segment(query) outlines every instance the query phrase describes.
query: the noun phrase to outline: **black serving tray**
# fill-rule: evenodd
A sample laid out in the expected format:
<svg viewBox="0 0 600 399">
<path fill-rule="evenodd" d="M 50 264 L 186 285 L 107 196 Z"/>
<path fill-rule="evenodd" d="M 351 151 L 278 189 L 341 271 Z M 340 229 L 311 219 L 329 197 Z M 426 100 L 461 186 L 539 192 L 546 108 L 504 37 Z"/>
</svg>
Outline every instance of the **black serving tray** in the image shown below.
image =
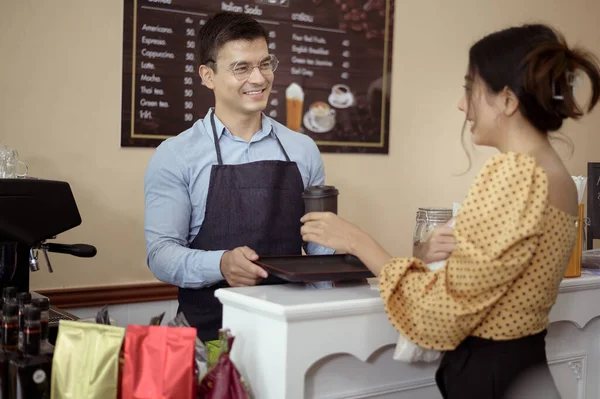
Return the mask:
<svg viewBox="0 0 600 399">
<path fill-rule="evenodd" d="M 304 282 L 337 281 L 356 280 L 374 277 L 373 273 L 356 257 L 352 255 L 300 255 L 296 256 L 263 256 L 254 263 L 265 269 L 268 273 L 286 281 L 296 283 Z"/>
</svg>

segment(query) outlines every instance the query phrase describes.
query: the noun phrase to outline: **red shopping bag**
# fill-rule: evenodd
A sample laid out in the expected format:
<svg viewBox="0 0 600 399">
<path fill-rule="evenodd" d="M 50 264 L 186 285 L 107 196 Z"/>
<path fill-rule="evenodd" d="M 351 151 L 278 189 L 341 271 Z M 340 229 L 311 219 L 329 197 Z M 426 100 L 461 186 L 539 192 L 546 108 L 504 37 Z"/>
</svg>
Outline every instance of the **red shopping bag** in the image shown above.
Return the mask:
<svg viewBox="0 0 600 399">
<path fill-rule="evenodd" d="M 216 363 L 201 381 L 198 391 L 198 399 L 252 399 L 249 390 L 239 372 L 230 358 L 229 353 L 232 347 L 234 341 L 234 337 L 230 335 L 230 330 L 220 330 L 221 353 Z"/>
<path fill-rule="evenodd" d="M 196 391 L 195 366 L 194 356 L 195 352 L 196 328 L 157 326 L 128 325 L 126 334 L 121 396 L 122 399 L 194 399 Z"/>
</svg>

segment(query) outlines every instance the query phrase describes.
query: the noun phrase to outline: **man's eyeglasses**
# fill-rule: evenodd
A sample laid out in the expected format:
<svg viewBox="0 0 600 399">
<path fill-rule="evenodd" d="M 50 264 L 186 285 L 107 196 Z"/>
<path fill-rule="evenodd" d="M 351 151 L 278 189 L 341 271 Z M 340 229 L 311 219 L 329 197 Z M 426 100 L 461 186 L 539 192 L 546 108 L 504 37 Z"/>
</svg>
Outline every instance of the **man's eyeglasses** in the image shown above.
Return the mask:
<svg viewBox="0 0 600 399">
<path fill-rule="evenodd" d="M 245 61 L 239 61 L 233 65 L 232 69 L 222 68 L 224 69 L 232 74 L 237 80 L 242 81 L 248 79 L 251 75 L 254 69 L 255 68 L 259 68 L 260 72 L 264 75 L 268 75 L 273 73 L 277 68 L 279 61 L 274 55 L 269 55 L 264 58 L 256 65 L 252 65 Z M 210 59 L 205 62 L 210 63 L 217 64 L 214 60 Z"/>
</svg>

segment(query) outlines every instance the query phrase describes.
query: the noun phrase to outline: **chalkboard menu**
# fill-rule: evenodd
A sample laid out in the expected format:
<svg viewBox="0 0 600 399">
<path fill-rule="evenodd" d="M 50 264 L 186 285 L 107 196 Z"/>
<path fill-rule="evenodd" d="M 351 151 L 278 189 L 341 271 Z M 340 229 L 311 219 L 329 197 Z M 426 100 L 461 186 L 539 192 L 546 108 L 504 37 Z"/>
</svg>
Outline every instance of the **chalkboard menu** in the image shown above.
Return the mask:
<svg viewBox="0 0 600 399">
<path fill-rule="evenodd" d="M 588 163 L 588 173 L 587 188 L 588 192 L 587 207 L 587 249 L 593 249 L 593 239 L 600 239 L 600 163 Z"/>
<path fill-rule="evenodd" d="M 154 147 L 167 138 L 177 135 L 190 127 L 214 105 L 214 93 L 202 85 L 198 72 L 199 62 L 196 49 L 196 38 L 200 27 L 214 14 L 222 10 L 249 14 L 265 27 L 270 38 L 269 49 L 280 61 L 265 114 L 295 130 L 303 132 L 313 138 L 323 152 L 388 153 L 394 0 L 238 0 L 234 1 L 198 0 L 124 0 L 121 147 Z"/>
</svg>

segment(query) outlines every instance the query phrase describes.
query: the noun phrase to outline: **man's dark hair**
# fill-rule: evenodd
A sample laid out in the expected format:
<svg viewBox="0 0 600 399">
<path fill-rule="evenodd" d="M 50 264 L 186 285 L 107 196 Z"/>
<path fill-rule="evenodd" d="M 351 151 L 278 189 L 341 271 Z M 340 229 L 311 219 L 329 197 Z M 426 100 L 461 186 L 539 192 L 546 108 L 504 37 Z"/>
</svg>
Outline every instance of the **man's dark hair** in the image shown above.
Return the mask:
<svg viewBox="0 0 600 399">
<path fill-rule="evenodd" d="M 247 15 L 238 13 L 228 12 L 221 12 L 216 14 L 206 22 L 206 24 L 199 30 L 197 40 L 198 58 L 200 65 L 210 63 L 216 62 L 218 51 L 228 42 L 236 40 L 246 40 L 250 41 L 259 38 L 264 38 L 268 45 L 268 35 L 266 31 L 259 22 Z M 215 65 L 210 66 L 215 70 Z"/>
</svg>

